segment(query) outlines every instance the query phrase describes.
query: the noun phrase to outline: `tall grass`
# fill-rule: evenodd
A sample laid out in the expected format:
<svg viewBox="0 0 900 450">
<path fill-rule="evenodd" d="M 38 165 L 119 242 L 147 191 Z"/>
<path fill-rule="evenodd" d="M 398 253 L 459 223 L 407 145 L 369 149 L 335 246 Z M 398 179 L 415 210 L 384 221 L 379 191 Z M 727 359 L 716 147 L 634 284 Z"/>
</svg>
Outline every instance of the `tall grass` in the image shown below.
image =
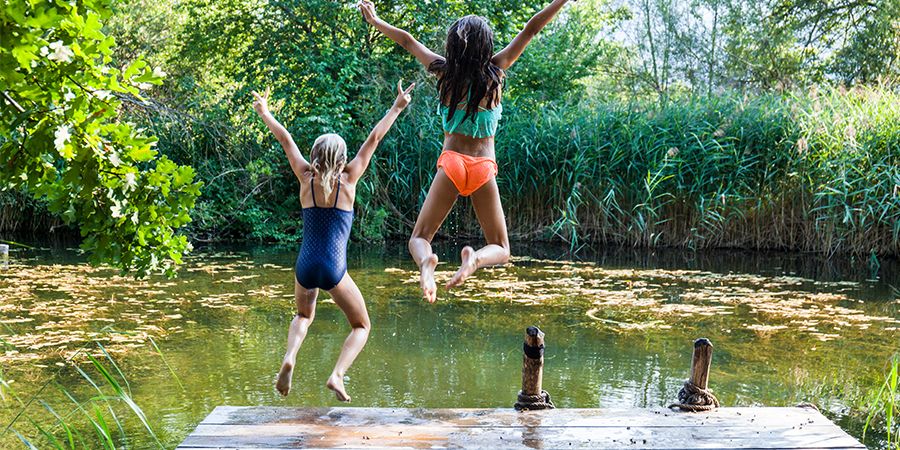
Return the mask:
<svg viewBox="0 0 900 450">
<path fill-rule="evenodd" d="M 866 256 L 900 253 L 900 94 L 885 88 L 869 87 L 748 96 L 728 92 L 709 97 L 671 99 L 665 103 L 595 98 L 547 101 L 521 97 L 505 99 L 504 116 L 496 141 L 500 190 L 512 237 L 563 241 L 574 247 L 593 242 L 649 247 L 784 249 L 828 253 L 848 252 Z M 160 139 L 159 148 L 181 162 L 195 165 L 207 186 L 195 212 L 192 233 L 199 239 L 238 238 L 296 241 L 301 231 L 297 185 L 277 144 L 246 108 L 217 125 L 164 114 L 142 116 L 142 120 Z M 433 89 L 422 88 L 379 150 L 371 170 L 358 189 L 356 238 L 407 237 L 432 180 L 442 140 Z M 323 116 L 288 123 L 302 148 L 320 131 L 340 131 L 351 145 L 362 140 L 390 100 L 387 89 L 383 99 L 367 99 L 354 112 L 354 123 L 329 124 Z M 480 237 L 480 230 L 470 208 L 454 208 L 440 236 Z"/>
<path fill-rule="evenodd" d="M 96 356 L 88 352 L 87 346 L 81 348 L 49 379 L 28 399 L 23 398 L 11 386 L 0 371 L 0 397 L 4 402 L 13 401 L 19 406 L 12 419 L 0 432 L 0 439 L 9 434 L 14 434 L 25 448 L 67 450 L 100 448 L 110 450 L 135 447 L 130 441 L 134 432 L 126 430 L 124 413 L 136 418 L 155 447 L 165 448 L 150 424 L 142 409 L 134 401 L 129 382 L 115 361 L 100 342 L 94 342 Z M 65 369 L 79 374 L 85 388 L 94 394 L 75 393 L 60 384 L 57 379 Z M 152 346 L 162 356 L 158 346 L 153 341 Z"/>
<path fill-rule="evenodd" d="M 897 426 L 900 415 L 900 386 L 897 385 L 900 378 L 900 353 L 892 356 L 884 381 L 869 401 L 867 418 L 863 430 L 863 440 L 865 440 L 866 434 L 872 424 L 878 419 L 883 420 L 886 437 L 886 448 L 900 450 L 900 427 Z"/>
<path fill-rule="evenodd" d="M 508 104 L 496 147 L 500 173 L 498 178 L 510 229 L 514 234 L 564 240 L 606 242 L 636 246 L 731 247 L 873 254 L 899 254 L 900 235 L 900 94 L 868 87 L 852 91 L 832 90 L 791 95 L 767 95 L 750 98 L 732 95 L 658 103 L 622 103 L 587 100 L 569 104 L 526 105 Z M 378 171 L 372 189 L 383 194 L 379 199 L 406 218 L 414 217 L 430 181 L 440 144 L 420 131 L 438 134 L 433 113 L 417 110 L 402 121 L 386 155 L 378 159 Z M 456 214 L 449 232 L 478 234 L 472 214 Z"/>
</svg>

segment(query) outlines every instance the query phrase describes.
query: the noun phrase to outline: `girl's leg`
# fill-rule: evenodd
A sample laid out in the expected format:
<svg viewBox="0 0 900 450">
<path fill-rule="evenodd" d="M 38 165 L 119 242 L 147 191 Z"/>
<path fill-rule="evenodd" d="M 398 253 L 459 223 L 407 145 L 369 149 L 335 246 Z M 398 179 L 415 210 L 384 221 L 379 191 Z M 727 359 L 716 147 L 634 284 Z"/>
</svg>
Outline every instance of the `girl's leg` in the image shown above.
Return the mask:
<svg viewBox="0 0 900 450">
<path fill-rule="evenodd" d="M 434 303 L 436 299 L 436 287 L 434 279 L 434 273 L 438 260 L 437 256 L 432 252 L 431 241 L 450 211 L 458 196 L 458 192 L 455 186 L 442 169 L 438 169 L 415 225 L 408 246 L 410 252 L 420 270 L 420 286 L 423 292 L 423 296 L 429 303 Z"/>
<path fill-rule="evenodd" d="M 314 318 L 318 289 L 306 289 L 295 280 L 295 298 L 297 313 L 290 324 L 287 342 L 287 348 L 280 371 L 276 379 L 276 390 L 283 396 L 287 396 L 291 388 L 292 372 L 294 367 L 297 354 L 307 334 L 308 329 Z"/>
<path fill-rule="evenodd" d="M 328 388 L 334 391 L 338 400 L 344 402 L 350 402 L 351 398 L 344 389 L 343 378 L 349 368 L 364 346 L 368 338 L 370 327 L 370 322 L 363 296 L 357 286 L 347 272 L 338 285 L 329 292 L 335 302 L 345 314 L 351 326 L 351 331 L 344 343 L 334 369 L 326 384 Z"/>
<path fill-rule="evenodd" d="M 510 248 L 505 218 L 501 203 L 496 179 L 492 179 L 472 194 L 471 199 L 476 215 L 483 230 L 487 244 L 476 252 L 469 246 L 464 247 L 461 252 L 462 262 L 460 268 L 447 284 L 447 288 L 462 285 L 465 279 L 479 268 L 509 262 Z"/>
</svg>

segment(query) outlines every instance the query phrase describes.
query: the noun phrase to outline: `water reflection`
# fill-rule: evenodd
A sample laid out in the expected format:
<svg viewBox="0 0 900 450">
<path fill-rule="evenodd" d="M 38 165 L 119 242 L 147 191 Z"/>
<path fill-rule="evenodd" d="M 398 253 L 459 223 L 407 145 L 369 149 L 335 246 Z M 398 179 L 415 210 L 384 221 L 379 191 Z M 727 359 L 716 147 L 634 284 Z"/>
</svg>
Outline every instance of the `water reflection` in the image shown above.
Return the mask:
<svg viewBox="0 0 900 450">
<path fill-rule="evenodd" d="M 670 404 L 688 370 L 693 338 L 709 337 L 716 346 L 710 384 L 725 405 L 792 405 L 804 400 L 816 403 L 857 437 L 862 426 L 858 405 L 878 379 L 888 357 L 897 347 L 900 312 L 895 279 L 873 279 L 868 267 L 847 261 L 824 263 L 816 257 L 757 253 L 640 252 L 629 250 L 588 251 L 574 257 L 558 247 L 517 248 L 515 265 L 482 272 L 463 289 L 443 295 L 435 306 L 420 301 L 413 268 L 402 246 L 364 249 L 356 245 L 350 261 L 351 271 L 367 299 L 374 328 L 368 345 L 350 372 L 347 386 L 356 406 L 432 407 L 511 407 L 519 388 L 522 332 L 527 325 L 537 325 L 547 333 L 544 385 L 559 407 L 644 407 Z M 100 339 L 120 361 L 138 401 L 169 445 L 177 443 L 217 404 L 323 406 L 337 404 L 324 385 L 348 328 L 337 306 L 323 299 L 299 358 L 291 395 L 285 400 L 275 394 L 272 383 L 282 355 L 286 329 L 291 317 L 293 248 L 259 248 L 209 249 L 192 259 L 179 278 L 136 281 L 107 269 L 85 266 L 71 251 L 13 251 L 12 269 L 0 274 L 0 336 L 6 343 L 1 355 L 3 374 L 26 398 L 57 370 L 56 364 L 93 339 Z M 57 380 L 75 393 L 89 394 L 76 372 L 63 370 Z M 145 342 L 154 335 L 184 389 Z M 451 263 L 439 266 L 439 277 L 450 276 L 456 244 L 437 248 Z M 6 422 L 18 408 L 8 401 L 0 411 Z M 527 431 L 520 437 L 527 446 L 538 443 Z M 883 260 L 880 274 L 889 273 L 895 263 Z M 104 328 L 110 325 L 122 333 L 110 335 Z M 63 401 L 43 392 L 48 402 Z"/>
</svg>

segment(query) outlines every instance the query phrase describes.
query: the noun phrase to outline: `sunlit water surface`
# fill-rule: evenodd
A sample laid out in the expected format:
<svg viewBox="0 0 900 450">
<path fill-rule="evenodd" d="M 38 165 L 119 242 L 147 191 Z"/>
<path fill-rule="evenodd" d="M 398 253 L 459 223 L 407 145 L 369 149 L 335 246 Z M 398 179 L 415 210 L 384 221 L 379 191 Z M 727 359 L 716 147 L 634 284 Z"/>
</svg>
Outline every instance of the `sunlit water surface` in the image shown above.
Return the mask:
<svg viewBox="0 0 900 450">
<path fill-rule="evenodd" d="M 706 254 L 620 250 L 568 254 L 565 249 L 518 246 L 513 265 L 481 271 L 460 290 L 439 292 L 439 301 L 432 306 L 420 300 L 415 269 L 401 245 L 375 248 L 354 244 L 349 271 L 365 295 L 373 326 L 369 343 L 349 373 L 346 384 L 355 406 L 410 407 L 510 407 L 520 384 L 522 335 L 526 326 L 535 324 L 545 331 L 547 343 L 544 384 L 558 407 L 645 407 L 671 404 L 688 370 L 693 338 L 709 337 L 715 347 L 710 383 L 724 405 L 783 406 L 812 401 L 854 437 L 862 434 L 866 396 L 880 384 L 889 356 L 898 350 L 900 295 L 888 274 L 896 274 L 896 264 L 884 261 L 879 269 L 857 262 L 795 255 L 724 252 Z M 62 416 L 76 409 L 61 391 L 66 390 L 82 403 L 96 393 L 74 366 L 103 383 L 83 354 L 104 355 L 92 341 L 102 342 L 126 376 L 134 399 L 166 448 L 175 447 L 216 405 L 337 406 L 336 399 L 323 387 L 348 329 L 341 311 L 322 294 L 315 319 L 301 352 L 291 394 L 283 399 L 273 390 L 273 379 L 282 358 L 287 325 L 292 317 L 293 248 L 258 247 L 249 249 L 208 249 L 195 253 L 177 279 L 134 280 L 109 269 L 88 267 L 71 249 L 13 250 L 11 267 L 0 272 L 0 358 L 4 382 L 0 421 L 27 436 L 39 435 L 29 420 L 51 425 L 47 404 Z M 129 448 L 148 448 L 154 445 L 128 408 L 114 401 L 114 409 L 127 430 Z M 439 284 L 453 273 L 457 245 L 444 244 L 438 253 L 450 263 L 439 266 Z M 869 432 L 868 445 L 882 446 L 883 429 Z M 21 445 L 11 430 L 0 439 L 0 446 Z M 76 410 L 69 418 L 77 423 L 84 414 Z M 153 349 L 150 337 L 160 346 L 163 358 Z"/>
</svg>

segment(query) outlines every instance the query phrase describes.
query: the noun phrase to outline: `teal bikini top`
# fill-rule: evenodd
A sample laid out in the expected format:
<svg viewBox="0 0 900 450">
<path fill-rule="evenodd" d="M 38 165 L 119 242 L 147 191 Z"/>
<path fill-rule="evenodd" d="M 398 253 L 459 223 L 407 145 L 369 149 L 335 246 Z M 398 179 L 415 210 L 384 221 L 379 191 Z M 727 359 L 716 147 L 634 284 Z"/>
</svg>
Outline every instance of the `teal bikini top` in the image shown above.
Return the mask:
<svg viewBox="0 0 900 450">
<path fill-rule="evenodd" d="M 450 108 L 439 103 L 438 112 L 442 119 L 443 130 L 449 134 L 459 134 L 475 138 L 482 138 L 491 137 L 496 134 L 500 120 L 502 116 L 502 105 L 498 105 L 492 109 L 487 109 L 480 107 L 473 117 L 470 117 L 464 121 L 465 114 L 465 110 L 457 109 L 454 113 L 452 119 L 448 120 Z"/>
</svg>

